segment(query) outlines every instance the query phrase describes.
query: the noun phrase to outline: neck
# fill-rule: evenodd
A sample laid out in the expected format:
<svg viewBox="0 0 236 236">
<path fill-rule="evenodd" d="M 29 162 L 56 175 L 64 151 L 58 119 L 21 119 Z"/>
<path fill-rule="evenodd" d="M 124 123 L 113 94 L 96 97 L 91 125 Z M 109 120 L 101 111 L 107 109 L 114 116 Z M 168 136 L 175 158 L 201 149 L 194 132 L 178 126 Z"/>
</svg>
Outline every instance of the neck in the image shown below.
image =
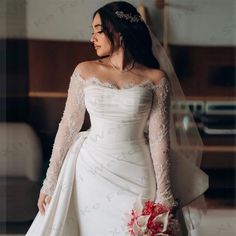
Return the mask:
<svg viewBox="0 0 236 236">
<path fill-rule="evenodd" d="M 125 56 L 123 48 L 119 47 L 121 48 L 118 49 L 110 55 L 110 60 L 114 67 L 115 66 L 118 70 L 122 71 L 124 70 L 132 64 L 134 60 L 131 56 L 132 55 Z"/>
</svg>

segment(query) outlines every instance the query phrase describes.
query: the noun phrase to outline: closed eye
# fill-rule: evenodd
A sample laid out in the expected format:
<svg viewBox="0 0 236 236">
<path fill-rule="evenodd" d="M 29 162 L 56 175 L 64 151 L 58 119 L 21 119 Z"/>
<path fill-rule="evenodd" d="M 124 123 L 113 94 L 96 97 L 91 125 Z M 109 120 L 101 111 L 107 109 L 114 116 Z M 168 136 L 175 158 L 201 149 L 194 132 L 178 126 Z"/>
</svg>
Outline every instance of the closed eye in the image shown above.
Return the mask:
<svg viewBox="0 0 236 236">
<path fill-rule="evenodd" d="M 99 31 L 94 33 L 94 32 L 91 33 L 91 35 L 95 35 L 93 34 L 98 33 L 100 34 L 104 32 L 105 31 L 101 30 Z"/>
</svg>

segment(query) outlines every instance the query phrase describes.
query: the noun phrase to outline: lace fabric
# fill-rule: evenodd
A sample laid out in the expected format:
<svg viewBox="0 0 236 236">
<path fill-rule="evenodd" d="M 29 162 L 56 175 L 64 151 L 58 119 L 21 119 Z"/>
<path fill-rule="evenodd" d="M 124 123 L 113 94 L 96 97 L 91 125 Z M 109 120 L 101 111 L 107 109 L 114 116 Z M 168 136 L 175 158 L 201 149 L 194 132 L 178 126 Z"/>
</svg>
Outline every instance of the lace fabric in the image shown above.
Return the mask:
<svg viewBox="0 0 236 236">
<path fill-rule="evenodd" d="M 163 77 L 159 83 L 155 84 L 150 80 L 146 79 L 139 83 L 131 82 L 120 88 L 110 81 L 104 82 L 95 77 L 92 77 L 88 79 L 83 79 L 77 71 L 75 70 L 71 77 L 70 83 L 68 91 L 68 95 L 64 111 L 55 139 L 49 165 L 43 185 L 40 192 L 52 196 L 56 186 L 58 176 L 65 157 L 68 150 L 74 141 L 82 126 L 85 114 L 84 87 L 91 85 L 97 85 L 109 88 L 109 89 L 122 90 L 143 87 L 141 88 L 153 89 L 153 101 L 151 110 L 149 116 L 149 138 L 150 149 L 157 181 L 157 186 L 156 201 L 171 206 L 175 206 L 176 204 L 171 191 L 171 185 L 169 177 L 169 163 L 168 158 L 169 144 L 168 113 L 170 104 L 169 101 L 169 83 L 166 77 Z"/>
<path fill-rule="evenodd" d="M 140 82 L 138 83 L 134 81 L 127 83 L 123 86 L 122 87 L 118 87 L 115 83 L 111 81 L 107 81 L 103 82 L 99 79 L 96 77 L 91 77 L 87 79 L 85 79 L 85 85 L 86 87 L 92 84 L 98 85 L 104 87 L 111 88 L 109 89 L 121 90 L 135 88 L 140 88 L 138 87 L 154 89 L 158 87 L 160 85 L 156 85 L 149 79 L 144 79 Z"/>
<path fill-rule="evenodd" d="M 78 74 L 75 69 L 72 75 L 70 81 L 68 92 L 68 96 L 66 102 L 65 107 L 62 118 L 59 124 L 58 130 L 54 141 L 53 148 L 48 169 L 46 175 L 43 185 L 40 191 L 41 192 L 50 196 L 52 196 L 56 186 L 58 176 L 65 157 L 67 152 L 69 148 L 72 144 L 80 130 L 83 124 L 84 120 L 85 113 L 84 90 L 84 79 L 78 79 Z"/>
<path fill-rule="evenodd" d="M 154 93 L 152 106 L 149 120 L 149 124 L 148 128 L 149 132 L 149 144 L 155 172 L 156 176 L 157 184 L 157 190 L 155 202 L 161 203 L 170 207 L 176 207 L 177 203 L 174 198 L 171 190 L 170 173 L 170 165 L 169 156 L 170 146 L 169 123 L 170 99 L 170 84 L 167 78 L 163 77 L 157 86 L 154 87 L 153 93 Z"/>
<path fill-rule="evenodd" d="M 160 65 L 160 69 L 165 72 L 166 75 L 169 80 L 171 89 L 171 102 L 174 108 L 170 110 L 170 134 L 171 132 L 170 141 L 170 150 L 174 152 L 176 157 L 182 157 L 188 159 L 194 166 L 198 168 L 198 178 L 203 177 L 201 187 L 197 185 L 193 185 L 190 189 L 195 196 L 192 199 L 192 201 L 185 205 L 183 209 L 184 216 L 188 230 L 196 229 L 200 224 L 203 215 L 206 215 L 207 211 L 207 205 L 205 200 L 204 193 L 209 187 L 209 181 L 205 176 L 204 178 L 200 166 L 201 168 L 203 149 L 204 145 L 196 122 L 192 113 L 189 107 L 181 85 L 172 63 L 166 51 L 155 34 L 151 31 L 150 27 L 146 25 L 152 40 L 152 50 L 153 54 Z M 184 196 L 179 198 L 181 204 L 183 207 L 182 201 Z M 184 107 L 184 117 L 183 114 L 183 105 Z M 179 188 L 183 187 L 179 184 Z"/>
</svg>

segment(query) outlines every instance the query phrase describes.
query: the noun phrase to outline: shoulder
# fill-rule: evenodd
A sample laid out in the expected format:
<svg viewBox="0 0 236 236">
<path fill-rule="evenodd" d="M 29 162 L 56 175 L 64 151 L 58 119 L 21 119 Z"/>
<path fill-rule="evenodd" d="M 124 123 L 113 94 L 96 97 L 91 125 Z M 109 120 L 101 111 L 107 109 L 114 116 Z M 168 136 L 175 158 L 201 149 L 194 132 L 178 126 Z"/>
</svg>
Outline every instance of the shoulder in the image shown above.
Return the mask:
<svg viewBox="0 0 236 236">
<path fill-rule="evenodd" d="M 151 72 L 151 78 L 154 85 L 160 85 L 160 83 L 167 81 L 167 77 L 165 72 L 159 69 L 152 69 Z"/>
<path fill-rule="evenodd" d="M 76 72 L 78 74 L 84 79 L 88 78 L 90 75 L 92 71 L 93 73 L 97 66 L 97 62 L 96 60 L 92 60 L 90 61 L 85 61 L 80 63 L 75 67 L 74 72 Z"/>
<path fill-rule="evenodd" d="M 154 87 L 154 89 L 159 88 L 161 88 L 161 90 L 166 92 L 170 91 L 171 87 L 169 79 L 167 75 L 164 71 L 158 69 L 154 69 L 153 72 L 153 77 L 152 75 L 153 82 L 152 80 Z"/>
<path fill-rule="evenodd" d="M 168 78 L 165 72 L 161 70 L 157 69 L 154 69 L 152 73 L 153 90 L 156 94 L 160 94 L 163 98 L 163 99 L 168 95 L 170 94 L 171 86 Z"/>
<path fill-rule="evenodd" d="M 164 71 L 160 69 L 151 68 L 146 66 L 142 64 L 139 64 L 138 62 L 138 68 L 140 72 L 141 70 L 141 73 L 139 73 L 143 76 L 142 77 L 148 78 L 155 85 L 160 84 L 158 83 L 162 81 L 161 80 L 167 77 Z"/>
</svg>

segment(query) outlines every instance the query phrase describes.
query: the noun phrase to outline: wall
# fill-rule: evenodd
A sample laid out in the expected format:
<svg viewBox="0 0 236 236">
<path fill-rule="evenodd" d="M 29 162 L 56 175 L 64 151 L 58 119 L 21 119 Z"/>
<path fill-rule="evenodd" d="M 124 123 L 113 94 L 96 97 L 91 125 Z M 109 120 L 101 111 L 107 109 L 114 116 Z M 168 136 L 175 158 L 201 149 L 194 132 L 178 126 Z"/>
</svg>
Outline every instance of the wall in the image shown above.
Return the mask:
<svg viewBox="0 0 236 236">
<path fill-rule="evenodd" d="M 3 0 L 0 3 L 0 16 L 2 20 L 5 14 L 7 15 L 7 37 L 14 38 L 25 37 L 31 39 L 44 39 L 89 41 L 90 35 L 91 14 L 100 6 L 111 1 L 103 0 L 35 0 L 9 0 L 7 2 Z M 185 0 L 169 0 L 170 7 L 169 16 L 170 23 L 169 36 L 169 43 L 177 45 L 207 45 L 231 46 L 236 45 L 236 18 L 235 14 L 236 4 L 235 0 L 197 0 L 193 1 Z M 155 7 L 155 0 L 128 0 L 136 6 L 143 2 L 148 7 L 154 27 L 161 40 L 162 18 L 162 12 Z M 4 21 L 0 21 L 0 28 L 3 28 Z M 4 13 L 4 2 L 6 5 L 7 12 Z M 4 32 L 1 32 L 0 37 L 5 37 Z"/>
</svg>

